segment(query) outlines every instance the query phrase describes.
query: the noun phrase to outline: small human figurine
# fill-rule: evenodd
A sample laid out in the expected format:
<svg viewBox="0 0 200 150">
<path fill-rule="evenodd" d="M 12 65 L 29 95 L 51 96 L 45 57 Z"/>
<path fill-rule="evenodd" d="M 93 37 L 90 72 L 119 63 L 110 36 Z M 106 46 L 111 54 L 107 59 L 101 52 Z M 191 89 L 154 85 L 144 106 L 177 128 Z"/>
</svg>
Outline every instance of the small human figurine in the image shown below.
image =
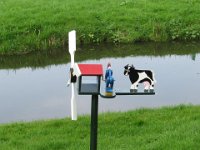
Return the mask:
<svg viewBox="0 0 200 150">
<path fill-rule="evenodd" d="M 111 68 L 111 63 L 109 63 L 108 62 L 106 71 L 105 76 L 106 88 L 106 92 L 113 92 L 113 87 L 114 83 L 113 72 Z"/>
<path fill-rule="evenodd" d="M 68 79 L 67 86 L 71 85 L 69 84 L 71 83 L 75 83 L 77 79 L 76 75 L 74 75 L 74 69 L 72 68 L 70 68 L 69 77 L 69 81 Z"/>
</svg>

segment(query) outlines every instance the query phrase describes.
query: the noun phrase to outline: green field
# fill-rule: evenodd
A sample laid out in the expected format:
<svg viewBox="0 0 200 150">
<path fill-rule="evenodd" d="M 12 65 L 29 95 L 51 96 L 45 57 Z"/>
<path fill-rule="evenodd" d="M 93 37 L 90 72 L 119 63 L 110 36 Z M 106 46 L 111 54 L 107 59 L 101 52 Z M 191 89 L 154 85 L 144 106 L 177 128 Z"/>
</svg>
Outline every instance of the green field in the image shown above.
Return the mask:
<svg viewBox="0 0 200 150">
<path fill-rule="evenodd" d="M 151 149 L 162 149 L 170 150 L 168 149 L 179 150 L 197 150 L 200 146 L 200 106 L 191 106 L 179 105 L 181 106 L 158 108 L 160 109 L 141 109 L 127 112 L 109 113 L 100 114 L 99 117 L 98 140 L 98 150 L 131 150 L 138 149 L 142 150 Z M 41 121 L 22 123 L 16 123 L 0 125 L 0 148 L 3 150 L 55 150 L 60 150 L 64 149 L 71 150 L 88 150 L 90 143 L 90 116 L 80 116 L 77 121 L 72 121 L 69 119 L 64 119 Z"/>
<path fill-rule="evenodd" d="M 174 40 L 185 41 L 199 41 L 200 37 L 200 0 L 117 0 L 112 0 L 110 1 L 104 0 L 35 0 L 0 0 L 0 54 L 21 54 L 28 53 L 31 51 L 55 49 L 62 48 L 66 49 L 68 32 L 74 28 L 77 32 L 77 43 L 81 44 L 90 43 L 132 43 L 140 41 L 170 41 Z"/>
</svg>

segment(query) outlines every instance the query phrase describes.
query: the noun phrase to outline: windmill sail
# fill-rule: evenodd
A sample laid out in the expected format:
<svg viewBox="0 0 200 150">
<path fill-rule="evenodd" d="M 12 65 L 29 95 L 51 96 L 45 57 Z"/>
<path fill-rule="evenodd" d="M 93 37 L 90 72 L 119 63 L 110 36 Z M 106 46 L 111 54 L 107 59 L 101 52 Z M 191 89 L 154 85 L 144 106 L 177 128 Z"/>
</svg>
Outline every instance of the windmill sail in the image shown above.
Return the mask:
<svg viewBox="0 0 200 150">
<path fill-rule="evenodd" d="M 69 46 L 69 51 L 71 58 L 71 63 L 70 67 L 71 65 L 70 69 L 71 73 L 70 71 L 71 76 L 70 74 L 71 78 L 72 78 L 74 67 L 74 57 L 76 49 L 76 31 L 74 30 L 70 32 L 69 32 L 68 36 L 69 42 L 68 40 Z M 71 84 L 71 119 L 73 120 L 77 120 L 77 109 L 75 95 L 75 84 L 73 81 Z"/>
</svg>

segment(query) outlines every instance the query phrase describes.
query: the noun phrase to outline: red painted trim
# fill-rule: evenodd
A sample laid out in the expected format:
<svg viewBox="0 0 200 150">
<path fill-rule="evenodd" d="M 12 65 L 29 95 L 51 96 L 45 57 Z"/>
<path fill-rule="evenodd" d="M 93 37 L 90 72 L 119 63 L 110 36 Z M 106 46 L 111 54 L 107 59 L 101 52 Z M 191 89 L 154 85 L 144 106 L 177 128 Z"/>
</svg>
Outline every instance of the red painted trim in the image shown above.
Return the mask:
<svg viewBox="0 0 200 150">
<path fill-rule="evenodd" d="M 78 64 L 79 70 L 80 68 L 81 75 L 90 76 L 97 76 L 95 75 L 99 76 L 103 75 L 103 68 L 101 64 Z"/>
</svg>

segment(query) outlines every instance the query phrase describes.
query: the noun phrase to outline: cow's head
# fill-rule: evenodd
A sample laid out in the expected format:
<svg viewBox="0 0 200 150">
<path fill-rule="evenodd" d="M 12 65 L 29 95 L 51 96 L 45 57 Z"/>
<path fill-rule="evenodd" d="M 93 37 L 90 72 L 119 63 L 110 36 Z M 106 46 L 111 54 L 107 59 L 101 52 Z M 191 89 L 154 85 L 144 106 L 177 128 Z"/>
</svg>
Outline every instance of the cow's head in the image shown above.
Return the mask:
<svg viewBox="0 0 200 150">
<path fill-rule="evenodd" d="M 133 70 L 134 68 L 134 66 L 132 65 L 126 64 L 128 65 L 124 66 L 124 75 L 128 76 L 132 68 Z"/>
</svg>

